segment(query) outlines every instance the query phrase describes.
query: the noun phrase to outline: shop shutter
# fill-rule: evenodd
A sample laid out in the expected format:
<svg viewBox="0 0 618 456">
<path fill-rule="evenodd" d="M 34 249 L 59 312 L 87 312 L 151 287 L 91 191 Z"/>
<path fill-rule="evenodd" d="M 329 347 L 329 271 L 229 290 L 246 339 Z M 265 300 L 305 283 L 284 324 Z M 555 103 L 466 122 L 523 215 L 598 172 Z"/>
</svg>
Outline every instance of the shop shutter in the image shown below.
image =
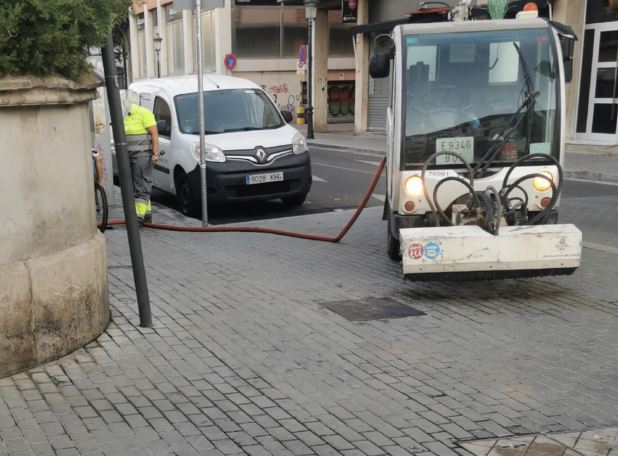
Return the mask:
<svg viewBox="0 0 618 456">
<path fill-rule="evenodd" d="M 377 79 L 369 78 L 368 103 L 368 130 L 373 131 L 378 131 L 382 132 L 386 131 L 386 127 L 387 109 L 390 103 L 391 96 L 390 89 L 391 85 L 390 76 L 389 78 Z"/>
</svg>

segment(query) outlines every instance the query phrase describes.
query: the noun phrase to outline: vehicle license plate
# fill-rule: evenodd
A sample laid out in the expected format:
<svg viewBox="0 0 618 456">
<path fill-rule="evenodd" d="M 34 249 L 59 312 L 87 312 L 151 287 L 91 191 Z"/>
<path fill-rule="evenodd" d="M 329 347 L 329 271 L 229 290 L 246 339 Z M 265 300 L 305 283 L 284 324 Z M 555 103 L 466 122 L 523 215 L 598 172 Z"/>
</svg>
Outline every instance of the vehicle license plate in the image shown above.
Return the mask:
<svg viewBox="0 0 618 456">
<path fill-rule="evenodd" d="M 247 185 L 259 184 L 263 183 L 283 181 L 283 172 L 277 172 L 273 173 L 262 174 L 250 175 L 246 175 L 245 180 Z"/>
<path fill-rule="evenodd" d="M 436 152 L 453 152 L 457 153 L 470 163 L 474 161 L 474 137 L 450 137 L 448 138 L 438 138 L 436 141 Z M 437 157 L 436 164 L 440 165 L 457 164 L 461 162 L 454 156 L 450 155 L 442 155 Z"/>
</svg>

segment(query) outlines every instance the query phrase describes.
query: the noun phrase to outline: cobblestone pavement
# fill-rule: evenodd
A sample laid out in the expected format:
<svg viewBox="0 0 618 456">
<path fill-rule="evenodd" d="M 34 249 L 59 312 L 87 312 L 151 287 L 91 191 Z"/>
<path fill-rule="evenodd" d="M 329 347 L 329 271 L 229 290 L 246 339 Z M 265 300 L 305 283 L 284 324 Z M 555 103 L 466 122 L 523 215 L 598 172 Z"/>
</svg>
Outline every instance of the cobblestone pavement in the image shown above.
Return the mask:
<svg viewBox="0 0 618 456">
<path fill-rule="evenodd" d="M 616 213 L 611 199 L 587 199 L 593 208 L 577 217 L 575 201 L 563 204 L 563 221 L 574 221 L 584 226 L 585 240 L 600 248 L 584 250 L 584 265 L 571 277 L 479 283 L 418 284 L 402 281 L 398 266 L 385 256 L 385 223 L 380 220 L 381 208 L 366 210 L 343 243 L 336 245 L 256 234 L 192 234 L 146 230 L 142 232 L 154 319 L 153 329 L 139 328 L 126 234 L 121 227 L 108 232 L 110 296 L 113 320 L 106 332 L 83 349 L 42 367 L 0 380 L 0 455 L 208 455 L 237 454 L 260 455 L 439 455 L 470 454 L 459 445 L 467 441 L 533 433 L 574 432 L 615 426 L 618 422 L 617 266 L 615 225 L 601 223 Z M 387 320 L 349 321 L 321 305 L 328 302 L 372 298 L 387 297 L 426 313 L 415 317 Z M 267 225 L 330 234 L 337 232 L 351 214 L 347 211 L 268 221 Z M 165 220 L 165 209 L 159 209 L 155 216 Z"/>
</svg>

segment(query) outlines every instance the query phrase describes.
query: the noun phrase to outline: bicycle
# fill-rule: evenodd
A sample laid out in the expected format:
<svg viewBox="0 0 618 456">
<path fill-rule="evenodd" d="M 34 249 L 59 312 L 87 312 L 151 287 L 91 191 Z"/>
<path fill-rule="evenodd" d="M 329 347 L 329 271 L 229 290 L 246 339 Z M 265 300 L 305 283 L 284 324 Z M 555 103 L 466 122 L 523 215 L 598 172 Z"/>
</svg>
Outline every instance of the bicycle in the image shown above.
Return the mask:
<svg viewBox="0 0 618 456">
<path fill-rule="evenodd" d="M 92 151 L 94 180 L 94 187 L 95 205 L 97 225 L 98 229 L 103 233 L 107 227 L 108 217 L 108 207 L 107 196 L 104 188 L 99 182 L 99 177 L 102 170 L 102 165 L 101 158 L 98 152 L 93 147 Z"/>
</svg>

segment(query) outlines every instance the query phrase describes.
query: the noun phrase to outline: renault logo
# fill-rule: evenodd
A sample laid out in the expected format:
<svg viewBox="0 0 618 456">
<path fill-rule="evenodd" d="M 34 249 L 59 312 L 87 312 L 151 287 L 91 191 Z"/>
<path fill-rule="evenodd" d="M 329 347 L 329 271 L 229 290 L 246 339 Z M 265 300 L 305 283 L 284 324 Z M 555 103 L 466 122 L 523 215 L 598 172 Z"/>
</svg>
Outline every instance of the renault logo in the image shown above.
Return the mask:
<svg viewBox="0 0 618 456">
<path fill-rule="evenodd" d="M 259 164 L 260 163 L 261 164 L 265 163 L 267 158 L 267 154 L 264 149 L 260 148 L 259 147 L 256 151 L 256 156 Z"/>
</svg>

